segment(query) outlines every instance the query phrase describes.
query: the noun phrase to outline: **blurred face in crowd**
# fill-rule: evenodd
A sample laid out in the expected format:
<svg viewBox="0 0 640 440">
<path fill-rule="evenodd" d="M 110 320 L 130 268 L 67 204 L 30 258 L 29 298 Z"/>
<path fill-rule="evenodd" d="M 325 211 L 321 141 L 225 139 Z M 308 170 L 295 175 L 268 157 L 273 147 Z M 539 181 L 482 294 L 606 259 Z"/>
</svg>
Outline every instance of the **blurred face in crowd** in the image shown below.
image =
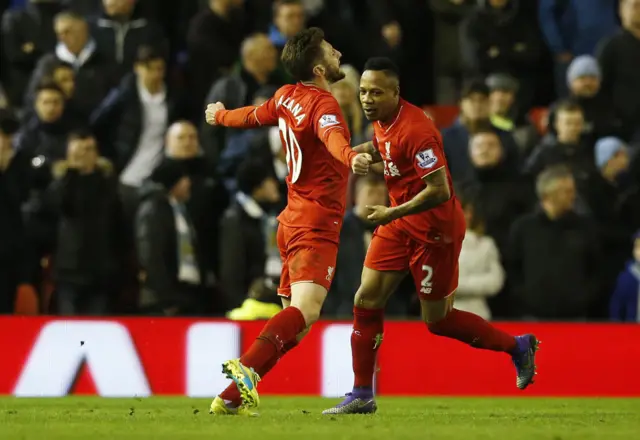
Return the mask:
<svg viewBox="0 0 640 440">
<path fill-rule="evenodd" d="M 76 55 L 79 54 L 86 45 L 89 37 L 88 24 L 84 21 L 69 17 L 61 17 L 54 24 L 55 32 L 59 42 L 65 45 L 70 52 Z"/>
<path fill-rule="evenodd" d="M 45 89 L 39 91 L 36 98 L 35 109 L 38 116 L 41 121 L 47 123 L 52 123 L 58 121 L 62 116 L 64 109 L 64 97 L 59 91 L 52 89 Z"/>
<path fill-rule="evenodd" d="M 67 149 L 67 158 L 68 162 L 80 170 L 80 172 L 85 174 L 92 173 L 95 169 L 98 157 L 98 150 L 96 140 L 92 137 L 88 137 L 86 138 L 79 138 L 70 140 Z"/>
<path fill-rule="evenodd" d="M 366 206 L 385 205 L 387 204 L 387 200 L 388 194 L 385 182 L 382 180 L 370 180 L 365 177 L 362 177 L 357 180 L 356 187 L 355 201 L 357 208 L 363 212 L 366 212 Z"/>
<path fill-rule="evenodd" d="M 612 175 L 616 176 L 623 172 L 627 171 L 629 167 L 630 163 L 630 159 L 628 150 L 626 148 L 622 148 L 613 155 L 611 159 L 607 163 L 607 167 Z"/>
<path fill-rule="evenodd" d="M 471 138 L 470 143 L 470 156 L 472 164 L 477 168 L 488 168 L 493 167 L 499 164 L 502 158 L 502 147 L 498 135 L 494 133 L 478 133 Z"/>
<path fill-rule="evenodd" d="M 620 14 L 622 23 L 625 28 L 630 29 L 640 30 L 640 0 L 621 0 L 620 5 Z"/>
<path fill-rule="evenodd" d="M 166 69 L 166 62 L 160 58 L 158 59 L 153 59 L 146 62 L 140 62 L 135 64 L 135 71 L 139 79 L 147 90 L 151 93 L 157 93 L 163 88 Z"/>
<path fill-rule="evenodd" d="M 253 199 L 260 203 L 276 203 L 280 201 L 280 194 L 278 181 L 273 177 L 270 176 L 262 182 L 260 186 L 254 190 L 252 195 Z"/>
<path fill-rule="evenodd" d="M 359 94 L 361 103 L 366 117 L 370 121 L 380 120 L 387 123 L 394 115 L 399 103 L 400 92 L 398 79 L 393 76 L 382 71 L 366 70 L 361 77 Z"/>
<path fill-rule="evenodd" d="M 75 90 L 75 74 L 72 68 L 65 66 L 56 68 L 53 74 L 53 78 L 54 82 L 59 86 L 64 93 L 67 100 L 72 97 Z"/>
<path fill-rule="evenodd" d="M 569 176 L 561 178 L 550 181 L 543 199 L 543 203 L 553 210 L 554 214 L 558 217 L 563 215 L 569 212 L 573 209 L 576 197 L 576 190 L 574 178 Z"/>
<path fill-rule="evenodd" d="M 243 65 L 248 71 L 260 75 L 269 75 L 276 69 L 278 53 L 275 47 L 266 35 L 258 35 L 249 39 L 243 44 L 242 51 Z"/>
<path fill-rule="evenodd" d="M 187 176 L 183 176 L 173 187 L 170 192 L 171 197 L 173 197 L 176 201 L 181 202 L 185 202 L 190 198 L 191 194 L 191 179 Z"/>
<path fill-rule="evenodd" d="M 274 18 L 274 24 L 280 32 L 285 38 L 291 38 L 304 29 L 305 23 L 305 15 L 303 6 L 300 4 L 284 4 L 277 7 Z"/>
<path fill-rule="evenodd" d="M 640 238 L 639 238 L 637 239 L 636 239 L 634 244 L 633 255 L 636 262 L 640 262 Z"/>
<path fill-rule="evenodd" d="M 132 12 L 134 8 L 135 4 L 135 0 L 102 0 L 104 10 L 108 16 L 113 17 L 125 17 L 129 16 Z"/>
<path fill-rule="evenodd" d="M 600 89 L 601 82 L 599 78 L 594 76 L 583 76 L 575 79 L 570 83 L 570 88 L 573 95 L 579 97 L 592 97 L 596 95 Z"/>
<path fill-rule="evenodd" d="M 169 127 L 166 137 L 166 156 L 175 159 L 190 159 L 195 157 L 200 153 L 200 148 L 197 130 L 193 124 L 189 122 L 176 122 Z"/>
<path fill-rule="evenodd" d="M 471 122 L 475 122 L 489 118 L 489 100 L 487 96 L 482 93 L 472 93 L 461 100 L 461 111 L 464 119 Z"/>
<path fill-rule="evenodd" d="M 508 90 L 493 90 L 489 96 L 490 108 L 490 113 L 496 115 L 504 116 L 508 114 L 515 100 L 515 95 L 512 91 Z"/>
<path fill-rule="evenodd" d="M 508 4 L 510 0 L 488 0 L 489 5 L 494 8 L 498 9 L 502 9 L 503 8 Z"/>
<path fill-rule="evenodd" d="M 340 107 L 346 107 L 352 104 L 357 99 L 356 92 L 349 82 L 345 80 L 341 80 L 333 84 L 331 88 L 331 92 L 337 101 Z"/>
<path fill-rule="evenodd" d="M 569 144 L 575 144 L 579 142 L 584 128 L 584 117 L 582 111 L 576 110 L 569 111 L 561 110 L 556 115 L 555 122 L 555 126 L 557 133 L 558 142 Z"/>
</svg>

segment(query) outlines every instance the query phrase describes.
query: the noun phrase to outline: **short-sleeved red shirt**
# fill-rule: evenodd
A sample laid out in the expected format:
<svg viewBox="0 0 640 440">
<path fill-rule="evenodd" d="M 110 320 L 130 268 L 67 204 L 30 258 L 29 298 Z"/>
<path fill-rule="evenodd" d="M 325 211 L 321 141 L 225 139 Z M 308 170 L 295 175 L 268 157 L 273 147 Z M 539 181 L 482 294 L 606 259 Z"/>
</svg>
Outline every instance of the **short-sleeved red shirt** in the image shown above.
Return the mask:
<svg viewBox="0 0 640 440">
<path fill-rule="evenodd" d="M 384 172 L 392 206 L 399 206 L 411 200 L 427 186 L 422 179 L 431 173 L 445 168 L 449 185 L 453 193 L 452 181 L 445 157 L 441 135 L 430 118 L 420 108 L 400 99 L 398 114 L 387 126 L 378 122 L 374 123 L 374 145 L 380 153 L 384 162 Z M 453 194 L 450 200 L 430 210 L 395 220 L 394 224 L 406 232 L 412 239 L 429 243 L 446 243 L 463 239 L 466 226 L 460 203 Z"/>
<path fill-rule="evenodd" d="M 284 86 L 277 91 L 274 97 L 255 110 L 255 117 L 261 125 L 275 125 L 279 127 L 282 144 L 285 151 L 289 173 L 286 179 L 288 187 L 288 204 L 277 220 L 284 225 L 292 227 L 303 227 L 339 233 L 346 207 L 346 197 L 349 168 L 333 157 L 325 145 L 331 132 L 340 129 L 345 139 L 350 142 L 350 134 L 338 103 L 329 92 L 319 88 L 298 83 Z"/>
</svg>

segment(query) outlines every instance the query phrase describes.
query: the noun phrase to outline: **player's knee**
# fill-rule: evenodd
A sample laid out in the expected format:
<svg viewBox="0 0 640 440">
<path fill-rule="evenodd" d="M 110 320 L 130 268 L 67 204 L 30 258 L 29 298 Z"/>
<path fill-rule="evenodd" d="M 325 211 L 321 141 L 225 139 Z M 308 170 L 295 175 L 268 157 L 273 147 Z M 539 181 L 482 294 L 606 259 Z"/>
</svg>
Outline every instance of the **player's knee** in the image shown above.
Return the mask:
<svg viewBox="0 0 640 440">
<path fill-rule="evenodd" d="M 322 307 L 327 294 L 327 290 L 321 286 L 310 283 L 306 283 L 293 286 L 294 290 L 292 290 L 291 306 L 298 308 L 302 313 L 308 328 L 319 319 Z"/>
<path fill-rule="evenodd" d="M 354 306 L 357 307 L 367 309 L 375 309 L 384 308 L 386 301 L 384 296 L 380 294 L 379 289 L 372 288 L 362 285 L 358 290 L 355 295 L 354 300 Z"/>
<path fill-rule="evenodd" d="M 449 312 L 453 309 L 454 295 L 451 295 L 443 299 L 432 301 L 421 300 L 421 315 L 422 319 L 427 325 L 430 331 L 435 334 L 438 334 L 439 323 L 440 323 L 448 316 Z"/>
</svg>

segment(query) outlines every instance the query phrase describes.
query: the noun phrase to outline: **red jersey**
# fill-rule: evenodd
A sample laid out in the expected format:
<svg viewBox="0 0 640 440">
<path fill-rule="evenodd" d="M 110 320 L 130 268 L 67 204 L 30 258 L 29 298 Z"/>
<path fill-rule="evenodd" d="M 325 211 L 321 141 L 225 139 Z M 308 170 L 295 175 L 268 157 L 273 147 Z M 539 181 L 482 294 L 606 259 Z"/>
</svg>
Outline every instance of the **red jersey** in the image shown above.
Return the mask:
<svg viewBox="0 0 640 440">
<path fill-rule="evenodd" d="M 425 188 L 424 177 L 442 168 L 446 169 L 447 179 L 453 196 L 446 202 L 430 210 L 395 220 L 393 224 L 406 232 L 409 236 L 418 241 L 432 243 L 446 243 L 462 239 L 466 228 L 464 216 L 459 202 L 453 193 L 452 181 L 444 153 L 441 135 L 430 118 L 419 108 L 401 99 L 396 117 L 386 126 L 377 121 L 374 125 L 374 145 L 378 150 L 384 162 L 384 173 L 392 206 L 399 206 L 409 201 Z"/>
<path fill-rule="evenodd" d="M 350 134 L 337 101 L 329 92 L 319 88 L 298 83 L 281 87 L 273 97 L 259 107 L 246 107 L 241 109 L 219 111 L 216 115 L 216 121 L 222 125 L 245 128 L 255 126 L 269 125 L 278 126 L 289 172 L 286 180 L 288 187 L 288 204 L 278 218 L 281 224 L 291 227 L 302 227 L 339 233 L 346 206 L 347 185 L 351 161 L 356 154 L 349 146 Z M 341 133 L 344 145 L 330 144 L 329 139 L 335 131 Z"/>
</svg>

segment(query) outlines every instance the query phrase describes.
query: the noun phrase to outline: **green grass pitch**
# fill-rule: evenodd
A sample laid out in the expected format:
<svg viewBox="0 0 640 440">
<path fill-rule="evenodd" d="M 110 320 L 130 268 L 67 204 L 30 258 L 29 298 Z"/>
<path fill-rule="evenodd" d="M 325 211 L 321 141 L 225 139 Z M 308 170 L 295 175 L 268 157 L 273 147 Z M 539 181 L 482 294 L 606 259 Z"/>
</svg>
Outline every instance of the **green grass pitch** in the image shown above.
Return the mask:
<svg viewBox="0 0 640 440">
<path fill-rule="evenodd" d="M 210 400 L 181 398 L 113 399 L 74 397 L 55 399 L 22 399 L 7 397 L 0 399 L 0 439 L 12 440 L 105 439 L 193 440 L 197 439 L 262 440 L 278 439 L 317 440 L 473 439 L 530 440 L 600 440 L 637 438 L 640 427 L 640 399 L 446 398 L 380 398 L 378 414 L 371 416 L 321 416 L 320 411 L 338 400 L 315 398 L 286 398 L 266 397 L 262 399 L 260 418 L 218 417 L 207 414 Z"/>
</svg>

